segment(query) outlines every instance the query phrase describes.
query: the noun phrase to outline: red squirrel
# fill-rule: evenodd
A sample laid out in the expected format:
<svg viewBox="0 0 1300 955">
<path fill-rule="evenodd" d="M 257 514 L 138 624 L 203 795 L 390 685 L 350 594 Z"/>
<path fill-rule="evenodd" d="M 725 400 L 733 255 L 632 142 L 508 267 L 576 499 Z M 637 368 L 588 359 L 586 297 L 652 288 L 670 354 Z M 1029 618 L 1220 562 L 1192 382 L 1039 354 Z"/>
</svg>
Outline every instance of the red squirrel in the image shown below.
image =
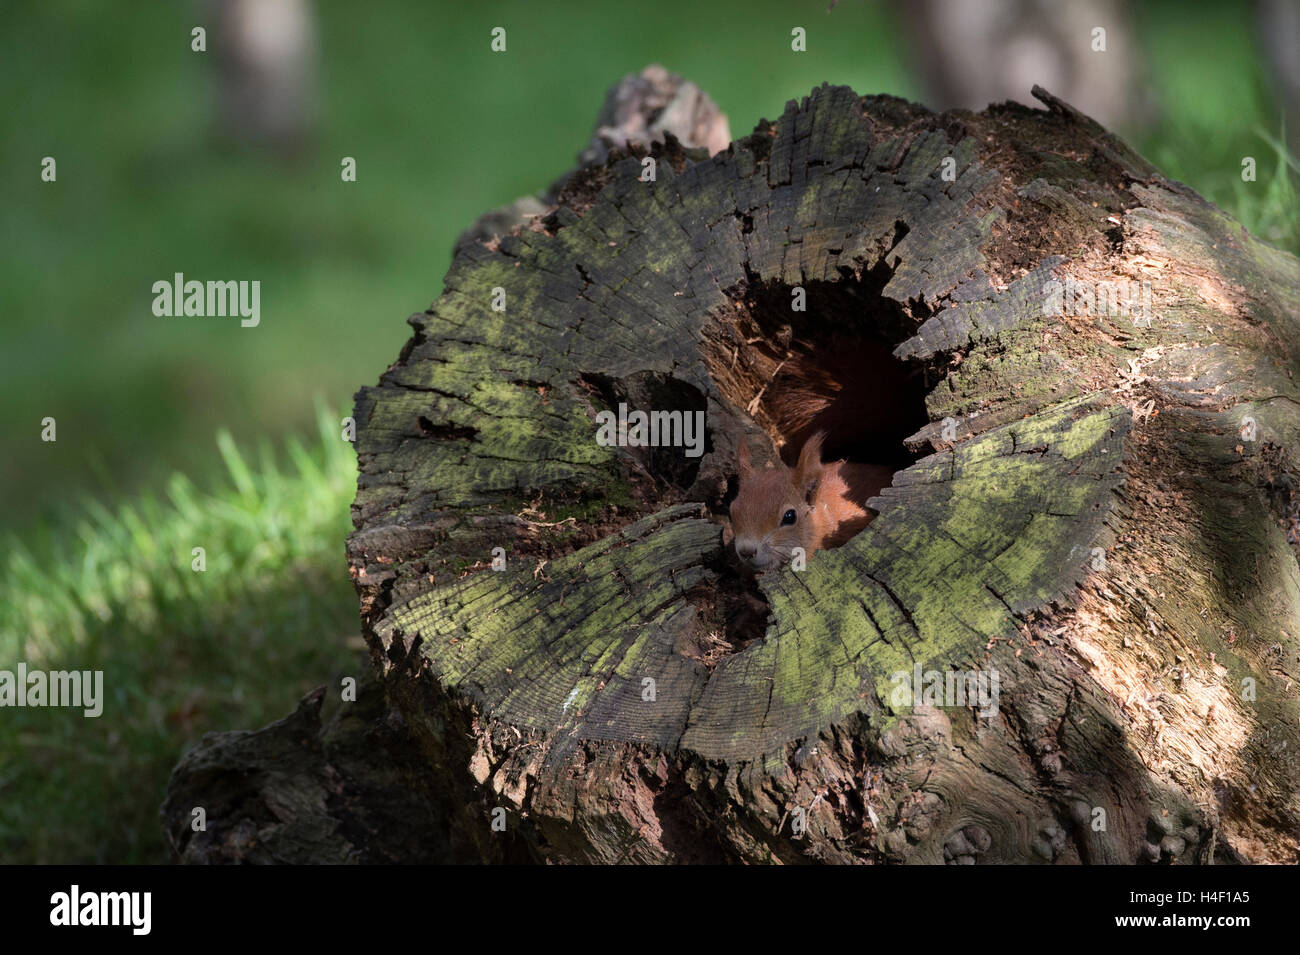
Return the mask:
<svg viewBox="0 0 1300 955">
<path fill-rule="evenodd" d="M 752 569 L 763 570 L 791 560 L 794 547 L 802 548 L 806 557 L 820 549 L 840 546 L 868 525 L 874 516 L 864 503 L 892 483 L 893 471 L 887 467 L 838 461 L 822 463 L 821 454 L 825 431 L 818 431 L 805 442 L 793 469 L 779 462 L 769 469 L 753 469 L 747 444 L 743 440 L 738 452 L 739 490 L 729 510 L 736 555 Z"/>
</svg>

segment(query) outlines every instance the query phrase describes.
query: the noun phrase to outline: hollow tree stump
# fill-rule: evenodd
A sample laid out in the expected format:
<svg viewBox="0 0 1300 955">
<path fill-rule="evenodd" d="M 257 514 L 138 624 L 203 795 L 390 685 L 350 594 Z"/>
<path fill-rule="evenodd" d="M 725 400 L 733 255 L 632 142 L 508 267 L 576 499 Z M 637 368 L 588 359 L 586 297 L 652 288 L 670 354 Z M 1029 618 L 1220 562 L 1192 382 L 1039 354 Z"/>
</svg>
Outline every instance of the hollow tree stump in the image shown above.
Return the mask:
<svg viewBox="0 0 1300 955">
<path fill-rule="evenodd" d="M 1300 843 L 1296 692 L 1300 611 L 1294 459 L 1300 420 L 1295 382 L 1300 266 L 1155 169 L 1093 122 L 1039 89 L 1046 112 L 1012 105 L 938 115 L 900 100 L 825 86 L 713 158 L 670 142 L 573 177 L 548 213 L 498 239 L 465 243 L 398 361 L 356 400 L 360 478 L 349 552 L 374 662 L 480 859 L 516 854 L 552 861 L 1294 861 Z M 767 616 L 756 633 L 733 633 L 722 519 L 739 440 L 771 446 L 779 439 L 762 395 L 790 348 L 825 333 L 884 337 L 925 383 L 926 423 L 907 439 L 917 458 L 872 505 L 880 516 L 847 545 L 756 581 Z M 595 414 L 618 406 L 707 412 L 706 454 L 598 445 Z M 898 698 L 899 674 L 998 674 L 996 711 Z M 1135 315 L 1098 306 L 1117 282 L 1135 282 Z M 795 288 L 805 290 L 807 314 L 789 311 Z"/>
<path fill-rule="evenodd" d="M 1296 356 L 1300 262 L 1266 245 L 1073 109 L 1038 89 L 1045 112 L 1012 105 L 938 115 L 897 99 L 823 87 L 714 157 L 675 142 L 614 152 L 572 176 L 545 212 L 498 237 L 467 232 L 436 303 L 410 320 L 416 333 L 378 384 L 357 394 L 359 484 L 348 551 L 372 658 L 394 712 L 370 714 L 397 763 L 379 779 L 363 721 L 324 732 L 306 710 L 253 736 L 212 738 L 177 768 L 163 815 L 186 857 L 231 859 L 222 844 L 290 802 L 312 818 L 274 858 L 332 857 L 420 803 L 411 857 L 495 861 L 1295 862 L 1300 838 L 1296 683 L 1300 603 Z M 787 361 L 845 339 L 886 341 L 920 391 L 869 414 L 901 430 L 905 466 L 873 505 L 879 517 L 845 546 L 747 582 L 728 559 L 722 530 L 740 442 L 790 457 L 770 393 Z M 274 770 L 291 732 L 313 785 L 287 799 L 271 784 L 186 845 L 185 814 L 211 780 Z M 706 412 L 705 454 L 598 444 L 596 413 L 618 407 Z M 929 698 L 929 674 L 998 679 L 996 706 Z M 1140 290 L 1134 315 L 1098 303 L 1127 281 Z M 916 672 L 924 691 L 918 700 L 898 695 Z M 367 859 L 400 856 L 391 839 Z"/>
</svg>

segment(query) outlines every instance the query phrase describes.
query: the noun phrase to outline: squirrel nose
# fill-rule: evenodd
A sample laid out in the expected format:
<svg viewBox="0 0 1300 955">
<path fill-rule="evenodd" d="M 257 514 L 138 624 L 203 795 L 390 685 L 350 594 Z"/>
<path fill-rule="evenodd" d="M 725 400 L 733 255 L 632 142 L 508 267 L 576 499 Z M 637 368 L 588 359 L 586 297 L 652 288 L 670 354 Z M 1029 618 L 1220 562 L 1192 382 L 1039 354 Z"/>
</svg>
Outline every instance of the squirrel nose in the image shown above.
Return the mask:
<svg viewBox="0 0 1300 955">
<path fill-rule="evenodd" d="M 757 554 L 757 544 L 748 541 L 742 542 L 738 541 L 736 545 L 737 555 L 744 560 L 750 560 Z"/>
</svg>

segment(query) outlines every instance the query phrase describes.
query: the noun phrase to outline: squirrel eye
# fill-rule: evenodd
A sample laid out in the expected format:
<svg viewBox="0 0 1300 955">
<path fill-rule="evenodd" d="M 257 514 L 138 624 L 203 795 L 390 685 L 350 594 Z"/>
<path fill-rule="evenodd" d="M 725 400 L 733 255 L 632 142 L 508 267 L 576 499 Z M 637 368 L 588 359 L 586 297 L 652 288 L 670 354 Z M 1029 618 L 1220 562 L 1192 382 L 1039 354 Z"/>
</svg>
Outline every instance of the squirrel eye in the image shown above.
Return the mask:
<svg viewBox="0 0 1300 955">
<path fill-rule="evenodd" d="M 795 509 L 789 509 L 784 514 L 781 522 L 782 526 L 786 526 L 796 524 L 797 516 Z"/>
</svg>

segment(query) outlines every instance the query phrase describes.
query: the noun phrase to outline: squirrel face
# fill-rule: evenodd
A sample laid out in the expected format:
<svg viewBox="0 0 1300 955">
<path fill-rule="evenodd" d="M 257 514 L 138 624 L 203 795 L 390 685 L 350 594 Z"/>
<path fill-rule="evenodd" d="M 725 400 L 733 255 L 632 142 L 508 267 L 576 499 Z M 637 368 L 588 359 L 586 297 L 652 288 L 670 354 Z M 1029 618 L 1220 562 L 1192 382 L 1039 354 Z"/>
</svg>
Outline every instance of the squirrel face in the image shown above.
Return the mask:
<svg viewBox="0 0 1300 955">
<path fill-rule="evenodd" d="M 753 570 L 764 570 L 792 560 L 794 548 L 802 548 L 806 557 L 823 548 L 841 546 L 869 524 L 874 516 L 864 503 L 892 483 L 893 473 L 887 466 L 841 462 L 821 463 L 824 432 L 818 432 L 807 440 L 793 469 L 779 463 L 773 468 L 753 469 L 747 446 L 742 442 L 738 456 L 740 482 L 737 497 L 729 508 L 735 549 L 739 558 Z"/>
<path fill-rule="evenodd" d="M 765 469 L 752 468 L 747 444 L 742 442 L 738 456 L 740 485 L 737 496 L 729 509 L 736 553 L 743 562 L 755 570 L 766 569 L 791 560 L 794 548 L 800 547 L 809 555 L 821 545 L 825 530 L 821 525 L 817 505 L 817 493 L 823 471 L 820 455 L 823 435 L 817 433 L 805 443 L 796 466 L 792 469 L 781 464 Z"/>
</svg>

